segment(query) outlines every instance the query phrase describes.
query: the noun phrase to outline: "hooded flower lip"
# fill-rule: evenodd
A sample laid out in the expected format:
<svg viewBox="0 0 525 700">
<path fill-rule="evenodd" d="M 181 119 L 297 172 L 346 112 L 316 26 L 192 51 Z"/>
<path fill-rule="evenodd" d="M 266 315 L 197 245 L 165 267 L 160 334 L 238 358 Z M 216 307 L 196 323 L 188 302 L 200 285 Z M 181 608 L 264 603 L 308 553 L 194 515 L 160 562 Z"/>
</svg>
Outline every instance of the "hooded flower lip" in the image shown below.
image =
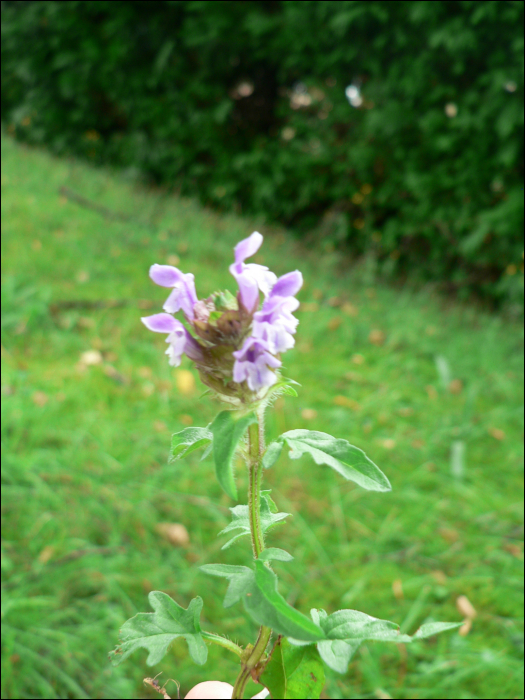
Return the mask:
<svg viewBox="0 0 525 700">
<path fill-rule="evenodd" d="M 240 300 L 247 311 L 252 314 L 258 305 L 260 290 L 266 298 L 276 281 L 276 275 L 264 266 L 252 263 L 246 265 L 244 261 L 255 254 L 262 244 L 263 236 L 258 232 L 254 232 L 247 238 L 238 243 L 235 248 L 235 262 L 229 268 L 230 272 L 235 278 L 238 284 Z"/>
<path fill-rule="evenodd" d="M 293 347 L 295 342 L 293 336 L 299 321 L 292 314 L 300 305 L 293 295 L 297 293 L 301 287 L 303 282 L 302 274 L 297 270 L 286 274 L 279 278 L 273 287 L 268 298 L 264 302 L 261 310 L 254 314 L 252 335 L 266 343 L 266 348 L 275 355 Z"/>
<path fill-rule="evenodd" d="M 156 332 L 169 334 L 165 342 L 170 344 L 166 352 L 169 357 L 169 364 L 173 366 L 180 366 L 182 354 L 185 353 L 192 359 L 196 361 L 202 360 L 203 356 L 201 347 L 189 333 L 182 323 L 167 313 L 160 313 L 147 317 L 142 317 L 141 320 L 148 329 Z"/>
<path fill-rule="evenodd" d="M 155 264 L 151 266 L 149 274 L 151 279 L 160 286 L 169 287 L 173 287 L 173 291 L 170 294 L 163 307 L 166 312 L 175 313 L 182 309 L 187 319 L 191 321 L 194 319 L 194 307 L 198 300 L 195 288 L 193 273 L 183 273 L 175 267 L 164 265 Z"/>
</svg>

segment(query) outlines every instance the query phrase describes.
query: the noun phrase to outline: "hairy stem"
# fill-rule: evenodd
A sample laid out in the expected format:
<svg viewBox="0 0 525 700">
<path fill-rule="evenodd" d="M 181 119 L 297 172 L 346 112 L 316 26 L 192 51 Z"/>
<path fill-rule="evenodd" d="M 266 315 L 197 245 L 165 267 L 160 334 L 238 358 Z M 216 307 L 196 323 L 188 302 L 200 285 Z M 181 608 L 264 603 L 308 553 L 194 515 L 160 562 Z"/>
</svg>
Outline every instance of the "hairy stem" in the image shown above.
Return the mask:
<svg viewBox="0 0 525 700">
<path fill-rule="evenodd" d="M 261 457 L 264 450 L 264 427 L 262 411 L 258 417 L 258 422 L 249 426 L 249 488 L 248 503 L 252 546 L 254 558 L 258 558 L 265 547 L 263 534 L 260 519 L 260 495 L 262 475 Z M 232 698 L 236 699 L 242 698 L 246 684 L 264 655 L 267 646 L 272 632 L 271 627 L 261 626 L 257 640 L 248 658 L 243 662 L 241 670 L 234 687 Z"/>
<path fill-rule="evenodd" d="M 206 640 L 221 646 L 231 651 L 237 655 L 237 656 L 241 657 L 243 651 L 241 647 L 240 647 L 232 641 L 218 635 L 205 631 L 201 631 L 202 637 Z"/>
<path fill-rule="evenodd" d="M 248 503 L 253 554 L 254 558 L 258 558 L 260 554 L 265 548 L 263 535 L 260 522 L 260 487 L 262 475 L 262 470 L 260 462 L 260 443 L 261 445 L 258 422 L 249 426 L 249 486 Z"/>
</svg>

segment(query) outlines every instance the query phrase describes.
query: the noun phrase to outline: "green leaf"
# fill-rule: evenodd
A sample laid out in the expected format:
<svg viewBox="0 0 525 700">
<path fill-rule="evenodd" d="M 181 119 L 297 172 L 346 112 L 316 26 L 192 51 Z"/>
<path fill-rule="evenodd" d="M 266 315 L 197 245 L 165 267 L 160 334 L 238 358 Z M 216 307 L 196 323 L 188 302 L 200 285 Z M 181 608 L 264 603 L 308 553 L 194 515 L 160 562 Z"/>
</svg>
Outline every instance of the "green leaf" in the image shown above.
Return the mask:
<svg viewBox="0 0 525 700">
<path fill-rule="evenodd" d="M 309 618 L 290 606 L 280 594 L 277 589 L 277 576 L 260 560 L 255 560 L 255 570 L 240 566 L 213 564 L 201 566 L 201 570 L 205 573 L 229 579 L 229 585 L 224 602 L 224 607 L 229 607 L 242 598 L 245 608 L 250 615 L 258 624 L 268 626 L 278 633 L 301 641 L 314 642 L 324 638 L 323 630 Z"/>
<path fill-rule="evenodd" d="M 463 621 L 458 623 L 442 622 L 434 622 L 423 624 L 416 632 L 411 639 L 415 640 L 427 638 L 441 632 L 453 629 L 460 627 L 463 623 Z"/>
<path fill-rule="evenodd" d="M 319 698 L 324 686 L 325 680 L 324 667 L 315 648 L 311 645 L 306 647 L 294 647 L 286 639 L 280 638 L 275 645 L 269 661 L 266 666 L 263 673 L 259 678 L 259 682 L 265 685 L 270 692 L 272 698 L 282 698 L 283 700 L 291 698 L 299 698 L 310 699 Z"/>
<path fill-rule="evenodd" d="M 368 640 L 401 643 L 409 643 L 416 639 L 421 639 L 459 626 L 463 623 L 426 623 L 412 636 L 400 633 L 398 625 L 392 622 L 375 618 L 354 610 L 340 610 L 329 616 L 324 610 L 312 609 L 311 615 L 314 622 L 320 626 L 328 639 L 318 643 L 317 647 L 321 657 L 329 667 L 340 673 L 346 673 L 348 664 L 361 642 Z"/>
<path fill-rule="evenodd" d="M 323 432 L 304 430 L 299 429 L 286 432 L 279 437 L 284 439 L 291 449 L 289 456 L 293 459 L 298 459 L 304 454 L 310 454 L 317 464 L 326 464 L 338 472 L 348 480 L 353 481 L 367 490 L 378 491 L 391 491 L 391 486 L 387 478 L 381 471 L 366 455 L 363 451 L 342 439 L 337 439 Z"/>
<path fill-rule="evenodd" d="M 254 574 L 253 570 L 243 566 L 237 566 L 221 564 L 208 564 L 200 567 L 200 570 L 208 574 L 229 579 L 229 584 L 223 605 L 226 608 L 230 607 L 237 602 L 242 599 L 245 594 L 250 591 L 253 586 L 254 580 Z"/>
<path fill-rule="evenodd" d="M 184 428 L 186 429 L 172 435 L 172 439 L 169 464 L 188 455 L 192 452 L 203 447 L 209 446 L 213 439 L 213 435 L 208 428 Z"/>
<path fill-rule="evenodd" d="M 261 561 L 269 561 L 273 560 L 280 561 L 291 561 L 295 558 L 286 551 L 279 548 L 267 548 L 261 552 L 258 558 Z"/>
<path fill-rule="evenodd" d="M 146 648 L 149 653 L 146 663 L 151 666 L 159 663 L 166 653 L 171 642 L 175 639 L 182 636 L 186 639 L 191 657 L 195 663 L 201 665 L 206 662 L 208 653 L 206 645 L 201 635 L 199 619 L 203 604 L 202 598 L 198 597 L 193 599 L 186 610 L 180 606 L 164 592 L 154 591 L 149 594 L 148 599 L 155 613 L 139 613 L 129 620 L 125 622 L 120 631 L 120 643 L 114 651 L 110 652 L 111 661 L 113 665 L 118 665 L 134 651 L 139 648 Z"/>
<path fill-rule="evenodd" d="M 223 549 L 229 548 L 237 539 L 250 534 L 249 508 L 245 505 L 239 505 L 234 507 L 230 508 L 232 515 L 232 521 L 219 535 L 238 530 L 240 531 L 221 548 Z M 260 514 L 261 529 L 263 533 L 287 517 L 289 513 L 276 513 L 271 511 L 275 505 L 270 497 L 270 491 L 261 491 Z"/>
<path fill-rule="evenodd" d="M 262 460 L 262 466 L 267 469 L 273 466 L 278 459 L 281 453 L 283 446 L 283 439 L 278 439 L 278 440 L 271 442 L 267 447 L 263 455 Z"/>
<path fill-rule="evenodd" d="M 261 560 L 255 560 L 255 585 L 244 597 L 245 608 L 254 620 L 261 625 L 269 626 L 279 634 L 292 637 L 302 641 L 316 641 L 323 638 L 323 633 L 320 627 L 304 615 L 289 605 L 277 590 L 277 576 Z"/>
<path fill-rule="evenodd" d="M 224 490 L 231 498 L 236 499 L 237 495 L 233 472 L 233 459 L 236 449 L 248 426 L 258 421 L 254 413 L 240 416 L 234 412 L 226 410 L 219 413 L 210 426 L 213 437 L 213 453 L 218 481 Z"/>
</svg>

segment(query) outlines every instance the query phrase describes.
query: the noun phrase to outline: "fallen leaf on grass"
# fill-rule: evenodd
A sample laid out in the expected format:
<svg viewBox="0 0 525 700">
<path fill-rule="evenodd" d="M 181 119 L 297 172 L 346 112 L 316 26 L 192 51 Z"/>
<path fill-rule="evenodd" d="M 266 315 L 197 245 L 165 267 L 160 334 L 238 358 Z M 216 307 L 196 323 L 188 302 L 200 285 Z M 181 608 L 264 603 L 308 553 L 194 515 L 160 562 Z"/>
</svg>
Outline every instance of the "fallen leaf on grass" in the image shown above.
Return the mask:
<svg viewBox="0 0 525 700">
<path fill-rule="evenodd" d="M 381 441 L 380 442 L 384 448 L 389 450 L 394 449 L 396 445 L 396 441 L 393 439 L 385 439 Z"/>
<path fill-rule="evenodd" d="M 123 384 L 127 384 L 128 382 L 127 378 L 115 369 L 112 365 L 106 364 L 104 370 L 105 375 L 112 379 L 118 383 Z"/>
<path fill-rule="evenodd" d="M 356 401 L 352 399 L 342 395 L 334 396 L 333 403 L 339 406 L 342 406 L 350 408 L 356 411 L 360 410 L 360 404 Z"/>
<path fill-rule="evenodd" d="M 503 545 L 504 549 L 515 557 L 521 560 L 523 559 L 523 550 L 521 546 L 516 544 L 510 543 Z"/>
<path fill-rule="evenodd" d="M 359 312 L 358 308 L 349 302 L 345 302 L 341 307 L 341 311 L 347 315 L 351 317 L 357 317 Z"/>
<path fill-rule="evenodd" d="M 400 600 L 404 598 L 404 596 L 401 579 L 397 579 L 393 581 L 392 586 L 393 593 L 396 599 Z"/>
<path fill-rule="evenodd" d="M 385 343 L 386 337 L 385 333 L 383 331 L 375 329 L 370 332 L 369 337 L 369 342 L 377 346 L 381 346 Z"/>
<path fill-rule="evenodd" d="M 473 619 L 477 614 L 477 612 L 470 601 L 465 595 L 462 595 L 457 598 L 456 602 L 456 606 L 459 612 L 463 615 L 468 619 Z"/>
<path fill-rule="evenodd" d="M 456 394 L 460 394 L 463 390 L 463 382 L 459 379 L 453 379 L 449 384 L 448 388 L 451 393 Z"/>
<path fill-rule="evenodd" d="M 307 312 L 314 312 L 318 311 L 319 307 L 319 304 L 315 302 L 305 302 L 300 305 L 299 310 L 301 310 Z"/>
<path fill-rule="evenodd" d="M 80 358 L 80 362 L 86 366 L 95 365 L 102 363 L 103 359 L 102 355 L 99 350 L 92 349 L 82 353 Z"/>
<path fill-rule="evenodd" d="M 194 393 L 196 388 L 196 384 L 194 376 L 189 370 L 182 369 L 175 372 L 176 385 L 178 390 L 181 394 L 189 396 Z"/>
<path fill-rule="evenodd" d="M 55 549 L 52 545 L 46 545 L 40 553 L 38 557 L 38 561 L 42 564 L 45 564 L 50 560 L 54 553 Z"/>
<path fill-rule="evenodd" d="M 425 389 L 428 395 L 429 399 L 433 400 L 437 399 L 438 395 L 438 393 L 435 387 L 431 385 L 426 385 Z"/>
<path fill-rule="evenodd" d="M 182 524 L 176 523 L 158 523 L 155 530 L 161 535 L 166 538 L 169 542 L 175 546 L 179 546 L 183 547 L 189 545 L 190 539 L 187 529 Z"/>
<path fill-rule="evenodd" d="M 331 319 L 328 324 L 328 328 L 330 331 L 334 331 L 338 329 L 342 322 L 342 320 L 340 317 L 336 317 L 332 319 Z"/>
<path fill-rule="evenodd" d="M 32 400 L 34 404 L 40 407 L 43 407 L 48 401 L 48 397 L 45 393 L 40 391 L 37 391 L 32 394 Z"/>
</svg>

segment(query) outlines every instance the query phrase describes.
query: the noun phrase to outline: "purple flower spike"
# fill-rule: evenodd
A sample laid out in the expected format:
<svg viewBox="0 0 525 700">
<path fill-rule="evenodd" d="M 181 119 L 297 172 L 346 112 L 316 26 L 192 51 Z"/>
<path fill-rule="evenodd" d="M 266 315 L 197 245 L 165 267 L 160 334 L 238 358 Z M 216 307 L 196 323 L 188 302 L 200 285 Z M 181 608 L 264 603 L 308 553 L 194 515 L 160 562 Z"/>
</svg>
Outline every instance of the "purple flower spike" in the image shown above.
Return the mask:
<svg viewBox="0 0 525 700">
<path fill-rule="evenodd" d="M 264 342 L 254 338 L 247 338 L 241 350 L 233 353 L 233 355 L 236 360 L 233 370 L 233 378 L 235 382 L 239 383 L 246 380 L 249 388 L 253 391 L 255 391 L 272 386 L 277 380 L 277 375 L 269 369 L 280 367 L 282 363 L 269 352 Z"/>
<path fill-rule="evenodd" d="M 238 243 L 235 249 L 235 263 L 230 266 L 230 272 L 235 278 L 238 284 L 242 303 L 247 310 L 251 313 L 255 310 L 259 302 L 259 290 L 267 297 L 276 281 L 276 276 L 267 267 L 256 264 L 245 264 L 244 260 L 256 253 L 262 243 L 263 239 L 262 235 L 255 231 L 251 236 Z"/>
<path fill-rule="evenodd" d="M 198 300 L 196 293 L 194 281 L 194 275 L 190 273 L 185 274 L 173 266 L 153 264 L 150 269 L 150 278 L 157 284 L 161 286 L 174 288 L 163 306 L 164 310 L 170 313 L 175 313 L 181 309 L 189 320 L 194 320 L 194 313 L 193 308 Z"/>
</svg>

